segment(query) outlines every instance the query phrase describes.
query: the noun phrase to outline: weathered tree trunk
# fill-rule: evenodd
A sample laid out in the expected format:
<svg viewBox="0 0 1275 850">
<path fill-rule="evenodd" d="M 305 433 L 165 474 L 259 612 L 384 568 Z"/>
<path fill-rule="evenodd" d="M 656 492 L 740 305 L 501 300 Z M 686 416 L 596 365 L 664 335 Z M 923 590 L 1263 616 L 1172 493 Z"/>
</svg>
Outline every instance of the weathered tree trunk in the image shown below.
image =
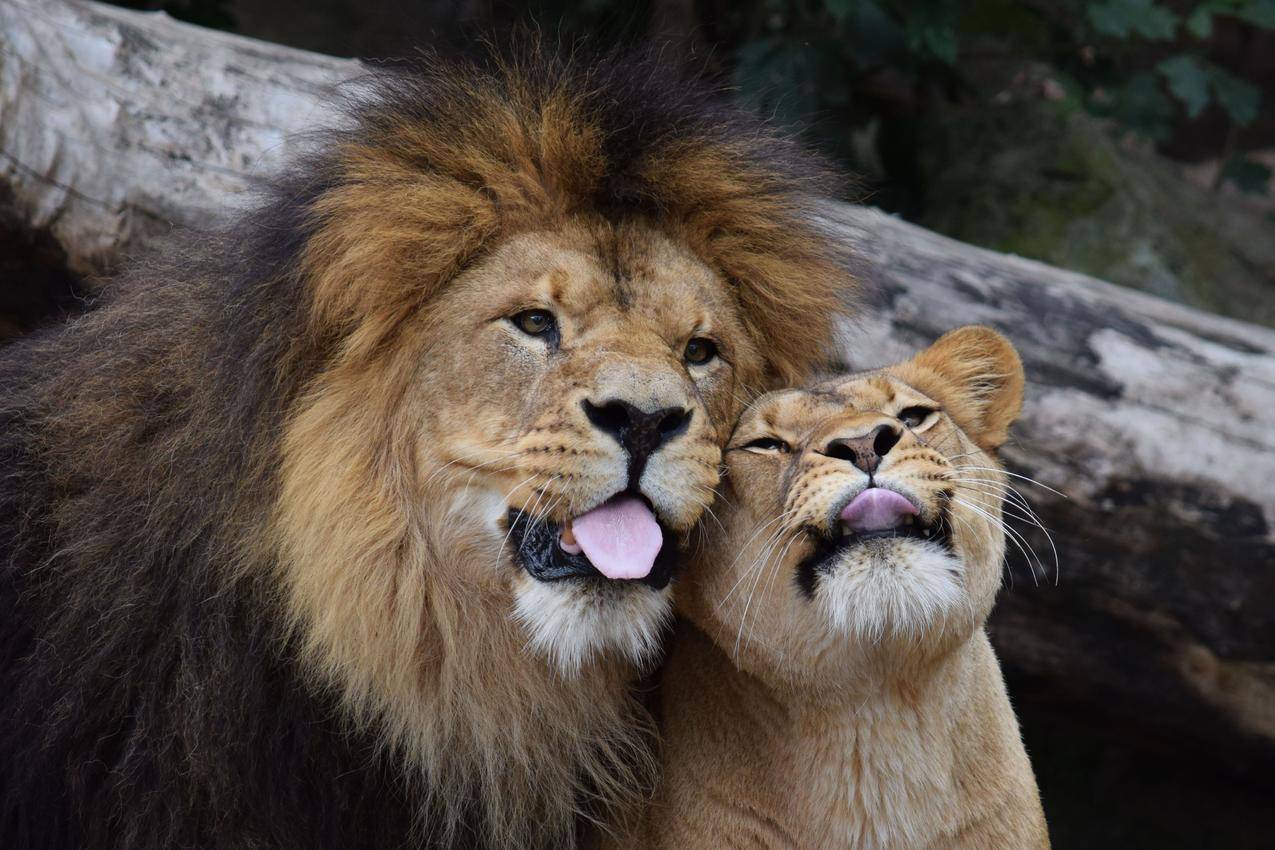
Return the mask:
<svg viewBox="0 0 1275 850">
<path fill-rule="evenodd" d="M 1022 352 L 1031 381 L 1024 416 L 1005 455 L 1016 470 L 1066 494 L 1066 499 L 1024 482 L 1022 489 L 1054 536 L 1059 567 L 1046 540 L 1018 522 L 1045 566 L 1036 580 L 1020 556 L 994 622 L 996 643 L 1011 672 L 1036 698 L 1061 700 L 1135 729 L 1168 731 L 1178 744 L 1212 748 L 1240 764 L 1275 764 L 1275 342 L 1272 331 L 1204 314 L 1041 264 L 960 244 L 869 209 L 840 206 L 828 211 L 862 252 L 869 292 L 861 319 L 847 330 L 846 356 L 852 365 L 880 364 L 905 354 L 959 323 L 989 323 L 1010 335 Z M 52 234 L 77 269 L 102 268 L 144 237 L 177 225 L 204 227 L 243 200 L 255 175 L 272 171 L 295 145 L 289 135 L 334 121 L 334 85 L 359 75 L 360 65 L 186 26 L 164 17 L 60 0 L 0 0 L 0 200 L 32 226 Z"/>
<path fill-rule="evenodd" d="M 1011 336 L 1023 357 L 1029 381 L 1024 414 L 1003 454 L 1015 472 L 1044 483 L 1066 497 L 1019 479 L 1016 483 L 1052 535 L 1057 551 L 1026 522 L 1011 520 L 1040 558 L 1038 565 L 1011 545 L 1010 582 L 993 619 L 998 653 L 1032 692 L 1016 695 L 1083 706 L 1086 713 L 1187 750 L 1215 749 L 1235 766 L 1270 769 L 1275 755 L 1275 333 L 1030 261 L 968 246 L 869 209 L 847 207 L 836 214 L 846 225 L 846 236 L 861 247 L 872 304 L 847 337 L 851 364 L 888 363 L 961 323 L 989 324 Z"/>
</svg>

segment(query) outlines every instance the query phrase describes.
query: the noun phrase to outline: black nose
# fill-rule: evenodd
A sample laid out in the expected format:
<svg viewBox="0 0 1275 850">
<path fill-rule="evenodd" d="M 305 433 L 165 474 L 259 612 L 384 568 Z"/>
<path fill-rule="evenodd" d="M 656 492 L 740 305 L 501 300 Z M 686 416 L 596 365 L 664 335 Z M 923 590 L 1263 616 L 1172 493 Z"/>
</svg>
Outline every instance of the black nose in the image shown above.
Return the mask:
<svg viewBox="0 0 1275 850">
<path fill-rule="evenodd" d="M 686 431 L 692 416 L 692 411 L 682 408 L 670 407 L 648 412 L 626 401 L 613 399 L 598 405 L 586 399 L 583 403 L 584 414 L 595 427 L 614 438 L 629 456 L 629 485 L 636 488 L 649 457 L 670 440 Z"/>
<path fill-rule="evenodd" d="M 865 435 L 852 438 L 839 438 L 831 440 L 824 448 L 823 453 L 828 456 L 849 461 L 868 475 L 874 474 L 882 459 L 898 443 L 902 432 L 898 426 L 883 423 Z"/>
</svg>

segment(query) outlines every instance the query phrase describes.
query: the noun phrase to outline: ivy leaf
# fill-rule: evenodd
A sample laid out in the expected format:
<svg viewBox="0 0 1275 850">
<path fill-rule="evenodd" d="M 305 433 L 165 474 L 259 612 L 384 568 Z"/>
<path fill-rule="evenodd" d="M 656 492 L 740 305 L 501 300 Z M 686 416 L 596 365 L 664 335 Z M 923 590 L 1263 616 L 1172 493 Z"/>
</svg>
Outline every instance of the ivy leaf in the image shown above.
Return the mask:
<svg viewBox="0 0 1275 850">
<path fill-rule="evenodd" d="M 1256 119 L 1261 99 L 1261 91 L 1254 85 L 1238 78 L 1223 69 L 1214 67 L 1211 71 L 1210 76 L 1213 90 L 1219 102 L 1236 125 L 1242 127 L 1248 126 Z"/>
<path fill-rule="evenodd" d="M 1265 194 L 1275 173 L 1270 167 L 1240 155 L 1229 158 L 1224 165 L 1222 175 L 1224 179 L 1233 183 L 1242 192 L 1248 194 Z"/>
<path fill-rule="evenodd" d="M 1195 119 L 1208 104 L 1210 97 L 1209 90 L 1210 74 L 1196 56 L 1181 54 L 1162 61 L 1156 67 L 1166 80 L 1170 91 L 1183 105 L 1189 118 Z"/>
<path fill-rule="evenodd" d="M 1086 6 L 1086 13 L 1091 23 L 1099 33 L 1124 40 L 1134 33 L 1153 40 L 1166 40 L 1172 38 L 1176 31 L 1178 18 L 1173 12 L 1155 5 L 1154 0 L 1107 0 L 1101 3 L 1091 3 Z"/>
</svg>

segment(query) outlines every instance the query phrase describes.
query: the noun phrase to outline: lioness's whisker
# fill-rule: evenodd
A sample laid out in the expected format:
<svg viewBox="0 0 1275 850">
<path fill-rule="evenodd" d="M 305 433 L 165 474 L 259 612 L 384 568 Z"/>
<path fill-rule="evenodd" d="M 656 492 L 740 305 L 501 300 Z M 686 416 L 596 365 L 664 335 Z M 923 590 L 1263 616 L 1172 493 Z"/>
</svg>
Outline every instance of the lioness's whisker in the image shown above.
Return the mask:
<svg viewBox="0 0 1275 850">
<path fill-rule="evenodd" d="M 753 576 L 754 571 L 760 569 L 760 556 L 754 558 L 748 568 L 742 570 L 739 577 L 732 586 L 717 604 L 716 608 L 719 612 L 722 606 L 733 597 L 743 582 Z M 782 528 L 771 533 L 767 538 L 760 551 L 764 551 L 777 536 L 782 533 Z"/>
<path fill-rule="evenodd" d="M 757 586 L 763 574 L 770 555 L 785 531 L 785 527 L 781 526 L 771 533 L 748 569 L 743 572 L 740 578 L 717 606 L 719 611 L 723 603 L 733 595 L 744 579 L 751 577 L 752 581 L 749 592 L 745 599 L 745 607 L 740 623 L 740 635 L 746 621 L 751 602 Z M 739 640 L 738 635 L 735 646 L 736 655 L 738 650 Z"/>
<path fill-rule="evenodd" d="M 726 530 L 720 520 L 712 509 L 711 504 L 706 503 L 703 506 L 704 511 L 709 515 L 718 526 L 721 531 L 725 534 Z"/>
<path fill-rule="evenodd" d="M 1035 526 L 1044 534 L 1050 547 L 1055 563 L 1055 586 L 1060 582 L 1060 559 L 1056 545 L 1051 533 L 1029 503 L 1025 496 L 1009 484 L 988 479 L 978 479 L 958 478 L 952 480 L 968 485 L 973 489 L 979 489 L 974 485 L 986 485 L 990 487 L 999 488 L 1008 505 L 1002 505 L 1002 512 L 1008 512 L 1010 516 Z M 1047 571 L 1042 564 L 1042 570 L 1047 578 Z M 1022 513 L 1014 511 L 1018 508 Z"/>
<path fill-rule="evenodd" d="M 769 595 L 775 579 L 781 572 L 788 553 L 792 546 L 797 540 L 799 536 L 794 534 L 790 537 L 789 541 L 779 555 L 773 562 L 773 566 L 770 570 L 770 575 L 762 591 L 762 600 L 764 601 Z M 748 633 L 748 640 L 752 641 L 752 628 L 750 625 Z M 754 613 L 754 622 L 758 614 Z"/>
<path fill-rule="evenodd" d="M 751 543 L 763 532 L 769 527 L 776 523 L 780 523 L 789 517 L 790 511 L 785 511 L 762 525 L 757 529 L 753 533 L 740 548 L 739 552 L 729 566 L 732 570 L 735 566 L 748 550 Z M 721 601 L 724 602 L 734 590 L 734 586 Z M 735 585 L 738 586 L 739 582 L 738 580 Z M 720 602 L 717 609 L 720 610 Z"/>
<path fill-rule="evenodd" d="M 1026 559 L 1035 584 L 1039 585 L 1036 569 L 1036 565 L 1040 566 L 1041 575 L 1047 575 L 1047 571 L 1028 541 L 1016 530 L 1010 527 L 1004 520 L 994 516 L 983 508 L 953 495 L 952 500 L 982 516 L 992 523 L 1000 527 L 1007 537 L 1022 553 Z"/>
<path fill-rule="evenodd" d="M 984 471 L 990 471 L 1010 476 L 1025 481 L 1041 488 L 1062 498 L 1069 498 L 1066 494 L 1046 485 L 1031 477 L 995 467 L 971 466 L 963 466 L 958 468 L 963 470 Z"/>
</svg>

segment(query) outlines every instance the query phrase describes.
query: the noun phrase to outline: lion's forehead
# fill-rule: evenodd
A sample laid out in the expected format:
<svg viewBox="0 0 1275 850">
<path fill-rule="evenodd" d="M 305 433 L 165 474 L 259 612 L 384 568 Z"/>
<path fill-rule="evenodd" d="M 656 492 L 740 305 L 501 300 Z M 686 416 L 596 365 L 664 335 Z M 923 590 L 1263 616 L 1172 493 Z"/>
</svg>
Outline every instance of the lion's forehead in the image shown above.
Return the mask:
<svg viewBox="0 0 1275 850">
<path fill-rule="evenodd" d="M 510 240 L 495 253 L 490 264 L 498 274 L 488 283 L 515 299 L 535 299 L 558 308 L 569 318 L 586 325 L 622 321 L 631 325 L 638 318 L 671 326 L 725 324 L 737 323 L 737 306 L 726 283 L 695 255 L 657 231 L 639 226 L 601 229 L 578 226 L 553 231 L 526 233 Z"/>
</svg>

